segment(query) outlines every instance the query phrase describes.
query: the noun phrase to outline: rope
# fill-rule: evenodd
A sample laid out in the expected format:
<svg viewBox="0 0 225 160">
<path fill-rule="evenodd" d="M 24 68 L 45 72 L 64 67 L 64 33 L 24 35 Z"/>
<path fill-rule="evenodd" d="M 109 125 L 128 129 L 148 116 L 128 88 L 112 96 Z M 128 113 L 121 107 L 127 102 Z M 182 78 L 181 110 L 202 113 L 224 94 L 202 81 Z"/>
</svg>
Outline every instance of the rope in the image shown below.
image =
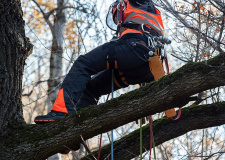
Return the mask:
<svg viewBox="0 0 225 160">
<path fill-rule="evenodd" d="M 99 147 L 98 156 L 97 160 L 100 160 L 101 147 L 102 137 L 102 133 L 100 136 L 100 142 Z"/>
<path fill-rule="evenodd" d="M 99 147 L 98 156 L 97 160 L 100 160 L 101 147 L 102 139 L 102 133 L 100 136 L 100 140 Z M 111 94 L 108 94 L 106 101 L 108 101 L 109 95 Z"/>
<path fill-rule="evenodd" d="M 142 121 L 142 117 L 140 120 L 140 160 L 144 159 L 143 158 L 142 156 L 143 152 L 142 150 L 143 146 L 142 141 L 143 140 L 142 135 L 142 123 L 143 125 Z"/>
<path fill-rule="evenodd" d="M 113 129 L 111 132 L 111 160 L 113 160 Z"/>
<path fill-rule="evenodd" d="M 167 118 L 172 121 L 175 121 L 179 119 L 181 115 L 181 108 L 179 108 L 179 111 L 177 117 L 175 119 L 168 117 Z"/>
<path fill-rule="evenodd" d="M 111 87 L 111 97 L 113 100 L 114 96 L 113 94 L 114 90 L 114 82 L 113 81 L 114 71 L 112 68 L 111 73 L 112 71 L 111 76 L 112 76 L 111 85 L 112 89 Z M 111 132 L 111 160 L 113 160 L 113 129 Z"/>
<path fill-rule="evenodd" d="M 150 123 L 150 151 L 149 160 L 151 160 L 151 153 L 152 155 L 151 150 L 153 147 L 154 159 L 156 160 L 156 159 L 155 144 L 153 134 L 153 123 L 152 114 L 150 117 L 149 115 L 150 121 L 149 125 Z"/>
<path fill-rule="evenodd" d="M 152 152 L 151 154 L 152 144 L 152 137 L 153 133 L 152 120 L 152 116 L 150 116 L 150 124 L 149 122 L 150 126 L 150 151 L 149 160 L 151 160 L 151 156 Z"/>
</svg>

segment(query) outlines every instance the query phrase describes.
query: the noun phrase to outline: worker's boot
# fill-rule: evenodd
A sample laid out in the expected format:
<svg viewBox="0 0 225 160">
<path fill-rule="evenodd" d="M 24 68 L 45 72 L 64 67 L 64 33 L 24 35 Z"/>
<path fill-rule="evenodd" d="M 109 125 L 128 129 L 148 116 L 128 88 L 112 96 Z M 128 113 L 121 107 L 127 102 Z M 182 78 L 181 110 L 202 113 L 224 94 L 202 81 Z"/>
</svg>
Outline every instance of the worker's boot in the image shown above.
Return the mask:
<svg viewBox="0 0 225 160">
<path fill-rule="evenodd" d="M 68 114 L 66 113 L 56 111 L 52 111 L 50 112 L 46 115 L 37 116 L 34 120 L 35 123 L 38 124 L 42 124 L 52 122 L 56 120 L 62 119 L 66 117 Z"/>
</svg>

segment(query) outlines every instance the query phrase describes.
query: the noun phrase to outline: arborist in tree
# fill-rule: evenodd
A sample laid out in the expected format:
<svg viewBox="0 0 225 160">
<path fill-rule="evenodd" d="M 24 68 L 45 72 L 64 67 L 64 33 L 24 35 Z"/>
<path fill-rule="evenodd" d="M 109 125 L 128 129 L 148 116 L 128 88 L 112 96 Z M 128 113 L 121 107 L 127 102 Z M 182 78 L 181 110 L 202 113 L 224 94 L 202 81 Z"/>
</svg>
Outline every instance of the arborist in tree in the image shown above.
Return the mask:
<svg viewBox="0 0 225 160">
<path fill-rule="evenodd" d="M 160 57 L 163 44 L 169 41 L 162 37 L 164 36 L 163 30 L 164 28 L 160 12 L 153 4 L 152 0 L 119 0 L 111 5 L 107 18 L 107 25 L 112 29 L 114 28 L 109 23 L 110 17 L 117 26 L 116 31 L 116 39 L 115 37 L 109 42 L 98 47 L 84 55 L 80 55 L 73 65 L 63 82 L 62 86 L 58 93 L 58 96 L 51 110 L 47 115 L 37 116 L 34 121 L 37 123 L 42 123 L 49 122 L 64 118 L 64 117 L 90 105 L 96 105 L 100 96 L 111 92 L 111 79 L 112 79 L 110 70 L 114 69 L 113 83 L 114 81 L 114 91 L 128 86 L 131 84 L 139 84 L 145 82 L 150 82 L 158 79 L 164 75 L 164 71 Z M 157 42 L 157 40 L 161 40 L 161 42 Z"/>
</svg>

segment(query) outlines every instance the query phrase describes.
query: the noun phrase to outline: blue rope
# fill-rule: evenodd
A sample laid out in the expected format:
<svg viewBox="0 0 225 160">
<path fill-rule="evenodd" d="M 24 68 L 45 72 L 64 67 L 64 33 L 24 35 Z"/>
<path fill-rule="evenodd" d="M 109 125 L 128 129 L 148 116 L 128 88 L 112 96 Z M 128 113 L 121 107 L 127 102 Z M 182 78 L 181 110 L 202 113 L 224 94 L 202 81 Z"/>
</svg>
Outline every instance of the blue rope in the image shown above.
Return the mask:
<svg viewBox="0 0 225 160">
<path fill-rule="evenodd" d="M 113 129 L 111 132 L 111 160 L 113 160 Z"/>
<path fill-rule="evenodd" d="M 113 160 L 113 129 L 111 132 L 111 160 Z M 112 78 L 111 87 L 112 85 L 111 91 L 112 96 L 111 94 L 113 100 L 114 97 L 113 95 L 114 89 L 114 81 L 113 83 L 114 70 L 112 70 L 112 76 L 111 74 Z"/>
</svg>

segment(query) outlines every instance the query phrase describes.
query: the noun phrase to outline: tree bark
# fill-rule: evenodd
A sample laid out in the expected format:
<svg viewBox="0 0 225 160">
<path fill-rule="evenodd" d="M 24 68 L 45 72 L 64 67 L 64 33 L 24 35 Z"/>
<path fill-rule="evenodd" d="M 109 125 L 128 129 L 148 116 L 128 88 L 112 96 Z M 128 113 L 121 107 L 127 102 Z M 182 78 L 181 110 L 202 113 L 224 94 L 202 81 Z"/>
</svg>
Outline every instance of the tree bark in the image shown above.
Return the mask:
<svg viewBox="0 0 225 160">
<path fill-rule="evenodd" d="M 26 39 L 24 28 L 24 22 L 22 18 L 23 14 L 21 8 L 20 1 L 16 0 L 1 0 L 0 3 L 0 92 L 0 135 L 7 133 L 5 129 L 10 126 L 13 127 L 17 127 L 25 123 L 23 118 L 22 103 L 21 101 L 22 81 L 23 72 L 24 68 L 25 60 L 32 50 L 32 46 L 27 38 Z"/>
<path fill-rule="evenodd" d="M 32 159 L 44 159 L 54 154 L 62 151 L 66 149 L 66 146 L 71 147 L 82 142 L 80 135 L 86 140 L 98 134 L 103 133 L 145 116 L 152 115 L 174 107 L 181 107 L 189 101 L 185 98 L 208 89 L 217 87 L 225 84 L 225 58 L 224 54 L 222 54 L 206 62 L 198 63 L 189 63 L 170 75 L 163 77 L 159 81 L 151 83 L 137 90 L 130 92 L 115 99 L 108 101 L 107 103 L 96 106 L 92 106 L 83 109 L 65 119 L 56 122 L 41 126 L 39 125 L 28 125 L 15 131 L 12 131 L 6 135 L 0 138 L 0 140 L 3 144 L 2 150 L 0 152 L 0 156 L 5 156 L 5 159 Z M 214 125 L 221 125 L 220 121 L 214 123 Z M 212 125 L 209 121 L 208 126 Z"/>
<path fill-rule="evenodd" d="M 178 121 L 170 121 L 165 117 L 158 119 L 153 122 L 153 130 L 155 145 L 159 145 L 167 141 L 182 135 L 188 132 L 193 130 L 200 129 L 217 126 L 221 125 L 225 123 L 225 102 L 221 102 L 221 103 L 206 105 L 197 106 L 193 106 L 182 109 L 182 115 Z M 140 130 L 138 129 L 114 142 L 114 158 L 117 160 L 128 160 L 134 158 L 138 156 L 140 152 L 140 141 L 139 143 L 140 135 Z M 143 127 L 142 136 L 143 134 L 143 151 L 149 150 L 150 146 L 150 134 L 149 123 Z M 100 159 L 104 159 L 110 155 L 111 151 L 110 144 L 105 146 L 101 150 L 101 155 Z M 98 151 L 94 151 L 92 154 L 82 158 L 81 160 L 86 160 L 93 159 L 93 154 L 96 158 L 98 155 Z"/>
</svg>

